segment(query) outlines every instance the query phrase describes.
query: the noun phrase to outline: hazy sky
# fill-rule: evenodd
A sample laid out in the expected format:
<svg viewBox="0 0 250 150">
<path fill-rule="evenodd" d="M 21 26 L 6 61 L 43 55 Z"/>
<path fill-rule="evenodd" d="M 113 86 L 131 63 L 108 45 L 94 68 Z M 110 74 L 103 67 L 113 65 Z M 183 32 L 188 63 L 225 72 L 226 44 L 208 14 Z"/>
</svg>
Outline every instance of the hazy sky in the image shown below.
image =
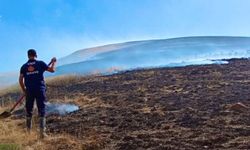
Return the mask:
<svg viewBox="0 0 250 150">
<path fill-rule="evenodd" d="M 0 0 L 0 72 L 19 70 L 19 68 L 26 60 L 26 49 L 33 48 L 37 49 L 39 59 L 42 59 L 48 62 L 52 56 L 63 57 L 77 50 L 93 46 L 117 42 L 157 38 L 167 38 L 184 36 L 213 35 L 250 36 L 250 21 L 249 17 L 250 11 L 250 0 Z"/>
</svg>

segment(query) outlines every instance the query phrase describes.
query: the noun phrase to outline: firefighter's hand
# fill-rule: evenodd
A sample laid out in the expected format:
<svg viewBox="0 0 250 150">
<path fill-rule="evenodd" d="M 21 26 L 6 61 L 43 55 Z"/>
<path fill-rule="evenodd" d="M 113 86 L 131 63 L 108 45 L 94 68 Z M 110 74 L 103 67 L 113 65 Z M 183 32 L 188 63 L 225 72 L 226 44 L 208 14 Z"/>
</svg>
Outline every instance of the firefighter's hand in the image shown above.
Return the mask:
<svg viewBox="0 0 250 150">
<path fill-rule="evenodd" d="M 53 57 L 51 60 L 52 63 L 55 63 L 57 61 L 56 57 Z"/>
<path fill-rule="evenodd" d="M 27 91 L 28 90 L 24 89 L 23 88 L 22 93 L 24 96 L 27 96 Z"/>
</svg>

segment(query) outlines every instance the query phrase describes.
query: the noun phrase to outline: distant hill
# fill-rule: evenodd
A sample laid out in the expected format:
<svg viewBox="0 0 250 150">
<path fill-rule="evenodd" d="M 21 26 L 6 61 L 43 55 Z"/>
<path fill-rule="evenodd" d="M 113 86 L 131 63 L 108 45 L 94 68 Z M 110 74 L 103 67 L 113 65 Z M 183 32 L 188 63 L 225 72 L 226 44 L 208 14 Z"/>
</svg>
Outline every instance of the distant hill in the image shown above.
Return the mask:
<svg viewBox="0 0 250 150">
<path fill-rule="evenodd" d="M 58 60 L 57 72 L 53 75 L 77 74 L 86 75 L 84 74 L 103 73 L 112 73 L 118 71 L 139 68 L 158 67 L 167 66 L 171 67 L 178 66 L 182 66 L 196 64 L 206 64 L 215 63 L 211 60 L 227 58 L 233 58 L 250 57 L 250 37 L 236 37 L 214 36 L 202 36 L 198 37 L 185 37 L 168 39 L 137 41 L 128 42 L 108 45 L 80 50 L 75 52 L 70 55 Z M 6 74 L 2 74 L 0 80 L 0 81 L 4 86 L 16 83 L 17 81 L 17 73 L 12 75 Z"/>
<path fill-rule="evenodd" d="M 202 64 L 213 63 L 211 60 L 227 58 L 233 58 L 250 57 L 250 37 L 234 37 L 212 36 L 207 37 L 187 37 L 168 39 L 156 40 L 138 41 L 115 44 L 92 48 L 80 50 L 70 55 L 59 60 L 59 66 L 57 70 L 57 75 L 74 73 L 81 74 L 102 73 L 113 72 L 119 70 L 123 70 L 148 67 L 171 66 L 181 66 L 193 64 Z"/>
</svg>

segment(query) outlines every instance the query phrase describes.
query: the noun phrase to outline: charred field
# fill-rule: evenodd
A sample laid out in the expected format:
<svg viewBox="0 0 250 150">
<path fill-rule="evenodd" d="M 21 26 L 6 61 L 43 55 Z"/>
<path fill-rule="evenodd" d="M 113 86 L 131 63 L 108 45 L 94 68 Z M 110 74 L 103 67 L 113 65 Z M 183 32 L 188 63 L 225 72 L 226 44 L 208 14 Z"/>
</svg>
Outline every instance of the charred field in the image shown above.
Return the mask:
<svg viewBox="0 0 250 150">
<path fill-rule="evenodd" d="M 228 64 L 221 64 L 190 66 L 183 67 L 150 69 L 129 71 L 117 74 L 105 76 L 75 77 L 63 77 L 48 82 L 48 88 L 47 92 L 49 101 L 54 101 L 63 103 L 68 102 L 76 104 L 80 106 L 80 110 L 63 116 L 52 115 L 48 116 L 47 123 L 49 133 L 51 136 L 59 134 L 66 134 L 75 138 L 77 142 L 74 144 L 83 149 L 117 149 L 121 150 L 144 149 L 153 149 L 157 150 L 162 149 L 250 149 L 250 110 L 233 110 L 229 107 L 238 102 L 250 107 L 250 60 L 246 59 L 231 59 Z M 19 93 L 7 93 L 0 98 L 3 99 L 9 97 L 16 97 Z M 74 145 L 62 144 L 61 149 L 74 149 Z"/>
</svg>

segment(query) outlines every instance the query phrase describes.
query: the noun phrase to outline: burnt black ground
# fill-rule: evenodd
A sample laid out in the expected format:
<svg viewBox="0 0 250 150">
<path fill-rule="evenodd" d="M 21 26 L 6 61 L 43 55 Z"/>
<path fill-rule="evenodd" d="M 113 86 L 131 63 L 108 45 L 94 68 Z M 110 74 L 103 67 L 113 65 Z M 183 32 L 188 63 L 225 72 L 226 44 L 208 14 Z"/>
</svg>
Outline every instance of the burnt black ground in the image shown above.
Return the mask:
<svg viewBox="0 0 250 150">
<path fill-rule="evenodd" d="M 164 68 L 130 71 L 109 76 L 89 77 L 78 78 L 69 82 L 64 81 L 58 82 L 52 82 L 48 84 L 48 96 L 50 100 L 69 101 L 78 104 L 82 108 L 78 111 L 64 116 L 50 116 L 48 119 L 48 129 L 51 134 L 69 134 L 80 140 L 84 149 L 120 149 L 124 150 L 141 149 L 246 149 L 250 149 L 250 109 L 243 112 L 237 112 L 226 109 L 232 104 L 241 102 L 250 107 L 250 60 L 246 59 L 231 59 L 229 64 L 192 66 L 172 68 Z"/>
</svg>

